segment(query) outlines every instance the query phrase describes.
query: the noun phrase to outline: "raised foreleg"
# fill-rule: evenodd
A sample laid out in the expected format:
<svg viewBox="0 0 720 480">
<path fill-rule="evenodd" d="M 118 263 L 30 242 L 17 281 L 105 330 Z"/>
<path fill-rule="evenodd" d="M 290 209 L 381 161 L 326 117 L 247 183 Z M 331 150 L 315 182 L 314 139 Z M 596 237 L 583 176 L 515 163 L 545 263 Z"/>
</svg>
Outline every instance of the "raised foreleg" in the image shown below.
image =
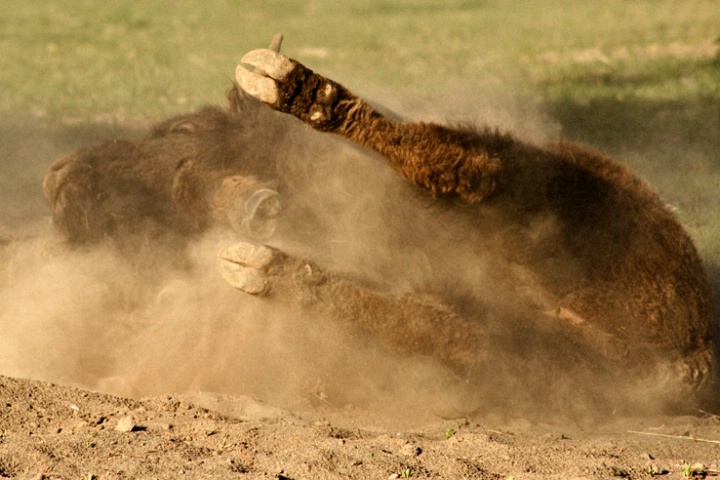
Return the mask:
<svg viewBox="0 0 720 480">
<path fill-rule="evenodd" d="M 384 115 L 341 85 L 314 72 L 303 65 L 271 49 L 258 49 L 245 55 L 236 70 L 236 79 L 242 89 L 275 109 L 295 116 L 315 129 L 340 135 L 358 144 L 376 151 L 388 158 L 394 168 L 417 185 L 437 196 L 457 196 L 471 202 L 478 202 L 492 195 L 496 189 L 502 166 L 494 150 L 481 145 L 476 139 L 477 132 L 456 130 L 430 123 L 401 123 Z M 494 135 L 495 148 L 503 148 L 508 139 L 499 135 Z"/>
</svg>

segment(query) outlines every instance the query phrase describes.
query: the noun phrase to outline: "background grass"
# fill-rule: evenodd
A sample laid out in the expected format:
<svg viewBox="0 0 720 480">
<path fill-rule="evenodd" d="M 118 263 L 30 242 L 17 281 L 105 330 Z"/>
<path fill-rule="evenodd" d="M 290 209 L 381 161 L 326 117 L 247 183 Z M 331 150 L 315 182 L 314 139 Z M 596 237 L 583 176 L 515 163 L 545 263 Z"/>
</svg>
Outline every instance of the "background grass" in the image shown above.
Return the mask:
<svg viewBox="0 0 720 480">
<path fill-rule="evenodd" d="M 0 111 L 6 119 L 24 115 L 56 125 L 142 124 L 207 103 L 220 103 L 242 53 L 266 45 L 276 31 L 285 33 L 284 52 L 371 98 L 375 95 L 406 112 L 426 110 L 428 104 L 438 114 L 504 119 L 500 114 L 486 115 L 488 109 L 504 110 L 509 119 L 503 122 L 521 133 L 564 136 L 592 144 L 633 165 L 678 211 L 710 263 L 720 265 L 720 62 L 717 51 L 720 34 L 720 2 L 713 0 L 607 0 L 599 3 L 582 0 L 417 0 L 336 2 L 328 0 L 208 0 L 201 2 L 114 0 L 103 2 L 89 0 L 6 0 L 0 14 Z"/>
<path fill-rule="evenodd" d="M 340 75 L 350 87 L 359 80 L 395 89 L 410 85 L 421 86 L 428 92 L 439 88 L 449 78 L 471 82 L 476 89 L 496 89 L 510 83 L 523 86 L 521 91 L 551 100 L 562 99 L 584 102 L 597 97 L 659 99 L 701 98 L 717 100 L 720 95 L 720 63 L 715 55 L 715 39 L 720 36 L 720 4 L 712 0 L 609 0 L 601 3 L 582 0 L 523 1 L 403 0 L 398 1 L 358 0 L 351 2 L 275 0 L 207 0 L 203 2 L 151 1 L 45 0 L 41 1 L 4 1 L 0 24 L 0 108 L 4 110 L 29 109 L 37 113 L 66 118 L 120 120 L 155 118 L 209 102 L 217 102 L 217 90 L 230 81 L 235 63 L 249 49 L 265 46 L 275 31 L 283 31 L 287 40 L 283 51 L 322 71 Z"/>
</svg>

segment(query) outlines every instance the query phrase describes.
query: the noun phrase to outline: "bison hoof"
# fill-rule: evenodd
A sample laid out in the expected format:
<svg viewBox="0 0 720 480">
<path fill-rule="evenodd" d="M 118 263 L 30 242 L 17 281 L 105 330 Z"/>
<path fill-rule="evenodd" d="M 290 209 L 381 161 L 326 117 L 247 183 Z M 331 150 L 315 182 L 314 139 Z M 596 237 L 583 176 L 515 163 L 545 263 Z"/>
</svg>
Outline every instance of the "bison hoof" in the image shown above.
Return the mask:
<svg viewBox="0 0 720 480">
<path fill-rule="evenodd" d="M 232 286 L 246 293 L 256 295 L 263 295 L 269 290 L 264 269 L 275 259 L 276 253 L 271 247 L 242 242 L 223 249 L 218 255 L 218 265 L 222 278 Z"/>
<path fill-rule="evenodd" d="M 284 80 L 297 65 L 294 61 L 271 49 L 257 49 L 246 54 L 241 60 L 242 64 L 237 66 L 235 73 L 238 84 L 248 94 L 269 105 L 277 105 L 279 98 L 278 88 L 276 82 Z"/>
</svg>

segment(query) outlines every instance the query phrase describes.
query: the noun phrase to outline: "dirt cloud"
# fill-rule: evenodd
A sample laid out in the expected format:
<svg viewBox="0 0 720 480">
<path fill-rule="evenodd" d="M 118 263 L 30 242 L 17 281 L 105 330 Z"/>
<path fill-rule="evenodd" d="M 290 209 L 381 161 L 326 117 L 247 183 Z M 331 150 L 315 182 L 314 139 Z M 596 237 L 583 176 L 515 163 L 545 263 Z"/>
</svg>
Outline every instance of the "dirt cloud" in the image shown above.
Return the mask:
<svg viewBox="0 0 720 480">
<path fill-rule="evenodd" d="M 216 253 L 237 239 L 215 230 L 176 251 L 168 245 L 139 240 L 131 262 L 112 244 L 70 249 L 54 232 L 41 198 L 41 178 L 53 157 L 101 138 L 127 133 L 94 128 L 62 130 L 45 126 L 27 126 L 25 132 L 3 125 L 0 134 L 4 145 L 13 145 L 3 153 L 8 175 L 2 185 L 3 217 L 0 229 L 0 374 L 46 380 L 131 397 L 203 391 L 252 396 L 286 408 L 354 406 L 376 412 L 378 416 L 413 421 L 468 414 L 487 403 L 506 405 L 508 411 L 527 412 L 529 404 L 544 409 L 543 396 L 564 396 L 580 413 L 597 408 L 593 396 L 604 387 L 576 388 L 582 369 L 547 339 L 495 332 L 503 357 L 484 388 L 468 384 L 431 359 L 383 349 L 373 344 L 362 344 L 339 325 L 306 315 L 299 309 L 243 294 L 225 284 L 215 270 Z M 305 232 L 307 244 L 272 239 L 271 244 L 301 258 L 310 256 L 324 268 L 363 276 L 370 283 L 400 294 L 429 285 L 432 267 L 428 253 L 456 257 L 457 274 L 474 279 L 482 303 L 513 315 L 518 296 L 504 289 L 489 277 L 487 260 L 468 250 L 449 251 L 445 246 L 463 236 L 450 217 L 444 225 L 423 197 L 398 188 L 394 175 L 380 159 L 296 125 L 290 125 L 288 137 L 276 146 L 281 155 L 289 156 L 299 183 L 316 186 L 291 199 L 295 233 Z M 458 87 L 445 103 L 451 117 L 468 120 L 467 116 L 452 114 L 454 104 L 485 112 L 481 121 L 502 126 L 536 140 L 557 136 L 561 126 L 541 113 L 540 107 L 504 100 L 470 97 Z M 430 108 L 395 98 L 388 102 L 393 110 L 429 119 L 441 119 Z M 553 232 L 551 217 L 531 225 L 527 236 L 541 240 Z M 528 291 L 533 303 L 542 304 L 542 291 Z M 452 292 L 453 284 L 430 286 Z M 490 319 L 490 325 L 502 325 L 505 319 Z M 403 232 L 402 249 L 398 249 L 398 232 Z M 326 177 L 329 164 L 337 174 Z M 458 299 L 469 292 L 453 292 Z"/>
<path fill-rule="evenodd" d="M 53 158 L 88 142 L 88 131 L 70 139 L 48 127 L 29 127 L 23 136 L 13 129 L 2 129 L 3 141 L 17 145 L 7 158 L 9 175 L 27 177 L 26 186 L 2 192 L 5 211 L 14 213 L 3 221 L 0 267 L 0 374 L 43 380 L 131 397 L 205 391 L 251 396 L 288 408 L 356 406 L 408 420 L 453 415 L 464 408 L 465 390 L 462 382 L 430 360 L 382 350 L 373 344 L 362 345 L 339 326 L 303 314 L 301 310 L 240 293 L 222 281 L 216 270 L 216 254 L 221 249 L 237 239 L 215 230 L 179 249 L 141 237 L 134 239 L 132 261 L 115 245 L 105 244 L 89 247 L 69 247 L 54 230 L 42 201 L 40 186 L 45 169 Z M 416 270 L 410 277 L 422 281 L 424 264 L 411 255 L 393 265 L 381 221 L 382 199 L 363 198 L 361 191 L 342 193 L 349 185 L 318 179 L 318 189 L 297 200 L 296 207 L 306 212 L 318 206 L 329 215 L 341 213 L 341 220 L 331 224 L 329 217 L 306 219 L 327 234 L 325 255 L 319 261 L 326 266 L 356 273 L 364 269 L 375 280 L 404 263 L 406 272 Z M 337 154 L 360 155 L 353 149 L 335 144 L 316 148 L 301 145 L 287 155 L 308 156 L 306 175 L 320 175 L 310 160 L 332 161 Z M 36 151 L 24 142 L 31 137 L 42 138 L 43 147 Z M 303 255 L 303 245 L 281 245 Z M 363 236 L 357 237 L 357 222 L 362 222 Z M 366 176 L 363 182 L 388 181 Z M 366 254 L 374 259 L 369 269 Z M 351 196 L 351 201 L 337 200 Z"/>
</svg>

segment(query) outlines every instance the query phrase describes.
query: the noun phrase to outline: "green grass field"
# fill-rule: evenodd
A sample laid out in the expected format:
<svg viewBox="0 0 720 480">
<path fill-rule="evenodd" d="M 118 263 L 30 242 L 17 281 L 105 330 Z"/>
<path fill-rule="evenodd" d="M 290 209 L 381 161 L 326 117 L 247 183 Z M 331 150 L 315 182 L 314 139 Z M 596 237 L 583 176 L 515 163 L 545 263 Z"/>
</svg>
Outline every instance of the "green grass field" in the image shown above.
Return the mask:
<svg viewBox="0 0 720 480">
<path fill-rule="evenodd" d="M 4 2 L 0 22 L 0 108 L 29 110 L 57 118 L 124 120 L 154 118 L 218 99 L 217 92 L 230 81 L 234 65 L 245 51 L 265 45 L 277 30 L 286 34 L 284 51 L 318 70 L 342 76 L 338 79 L 351 86 L 360 80 L 395 89 L 410 85 L 429 93 L 449 79 L 461 79 L 479 89 L 495 90 L 512 82 L 518 92 L 583 103 L 596 98 L 686 99 L 720 100 L 720 65 L 715 54 L 715 39 L 720 37 L 720 5 L 714 0 L 612 0 L 594 3 L 581 0 L 517 1 L 406 0 L 402 1 L 356 0 L 352 2 L 252 0 L 209 0 L 204 2 L 49 0 Z"/>
<path fill-rule="evenodd" d="M 204 2 L 53 0 L 23 2 L 10 0 L 3 3 L 0 24 L 0 107 L 5 117 L 21 114 L 59 124 L 141 124 L 208 103 L 220 103 L 242 53 L 266 45 L 276 31 L 285 33 L 284 52 L 371 98 L 376 95 L 402 110 L 461 116 L 466 119 L 499 117 L 485 114 L 484 107 L 507 110 L 510 127 L 545 136 L 561 135 L 589 143 L 631 163 L 677 210 L 711 263 L 720 263 L 720 58 L 717 52 L 720 33 L 720 2 L 713 0 L 608 0 L 602 3 L 579 0 L 474 0 L 356 0 L 348 3 L 317 0 L 208 0 Z"/>
</svg>

